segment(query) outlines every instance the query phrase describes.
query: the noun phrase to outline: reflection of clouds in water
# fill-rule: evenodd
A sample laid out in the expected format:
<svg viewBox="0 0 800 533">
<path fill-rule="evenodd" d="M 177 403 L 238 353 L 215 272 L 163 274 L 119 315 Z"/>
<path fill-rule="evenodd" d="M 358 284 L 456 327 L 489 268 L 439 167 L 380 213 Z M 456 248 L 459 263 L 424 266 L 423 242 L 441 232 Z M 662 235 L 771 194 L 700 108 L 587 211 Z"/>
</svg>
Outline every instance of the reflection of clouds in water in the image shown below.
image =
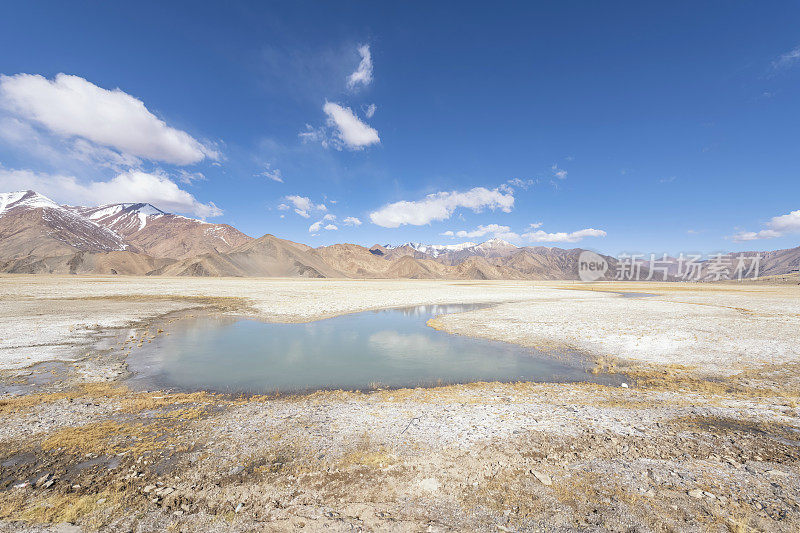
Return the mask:
<svg viewBox="0 0 800 533">
<path fill-rule="evenodd" d="M 406 334 L 391 330 L 385 330 L 372 334 L 367 341 L 371 349 L 378 352 L 376 355 L 386 355 L 394 357 L 402 357 L 437 356 L 447 353 L 449 344 L 445 341 L 435 341 L 428 336 L 423 334 Z"/>
<path fill-rule="evenodd" d="M 445 314 L 449 314 L 469 311 L 481 308 L 486 307 L 486 304 L 436 304 L 432 305 L 424 305 L 412 307 L 379 311 L 379 313 L 399 313 L 406 317 L 422 317 L 426 316 L 431 317 Z"/>
</svg>

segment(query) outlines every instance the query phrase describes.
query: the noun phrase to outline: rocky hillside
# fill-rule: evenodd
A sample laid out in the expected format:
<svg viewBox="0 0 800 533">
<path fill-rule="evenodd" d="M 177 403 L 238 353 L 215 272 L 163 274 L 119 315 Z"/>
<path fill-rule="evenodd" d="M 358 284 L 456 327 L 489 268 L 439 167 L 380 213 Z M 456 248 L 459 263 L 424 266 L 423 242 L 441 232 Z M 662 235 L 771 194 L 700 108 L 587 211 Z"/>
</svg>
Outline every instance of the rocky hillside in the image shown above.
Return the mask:
<svg viewBox="0 0 800 533">
<path fill-rule="evenodd" d="M 150 204 L 142 203 L 124 203 L 93 207 L 68 207 L 66 208 L 117 234 L 132 248 L 151 256 L 178 259 L 191 258 L 202 254 L 218 252 L 222 253 L 227 252 L 254 239 L 226 224 L 214 224 L 199 220 L 163 212 Z"/>
</svg>

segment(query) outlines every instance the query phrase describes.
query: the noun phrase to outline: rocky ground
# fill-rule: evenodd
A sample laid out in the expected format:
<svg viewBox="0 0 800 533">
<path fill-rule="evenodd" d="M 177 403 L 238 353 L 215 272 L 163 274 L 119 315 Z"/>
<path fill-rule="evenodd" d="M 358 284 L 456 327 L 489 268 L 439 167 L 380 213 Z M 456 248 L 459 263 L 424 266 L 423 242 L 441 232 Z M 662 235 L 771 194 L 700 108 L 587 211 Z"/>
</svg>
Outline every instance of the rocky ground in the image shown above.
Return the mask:
<svg viewBox="0 0 800 533">
<path fill-rule="evenodd" d="M 736 285 L 576 285 L 521 282 L 221 280 L 164 280 L 104 278 L 0 277 L 0 531 L 318 530 L 477 531 L 570 530 L 793 531 L 800 529 L 800 372 L 800 291 L 794 286 Z M 434 319 L 431 325 L 444 330 L 544 347 L 579 349 L 597 362 L 597 370 L 628 375 L 624 387 L 583 384 L 482 383 L 425 389 L 320 392 L 304 395 L 251 397 L 130 390 L 124 361 L 155 336 L 168 334 L 173 314 L 192 309 L 286 321 L 301 321 L 377 307 L 474 301 L 510 302 L 486 309 Z M 629 299 L 605 290 L 649 292 L 658 296 Z"/>
</svg>

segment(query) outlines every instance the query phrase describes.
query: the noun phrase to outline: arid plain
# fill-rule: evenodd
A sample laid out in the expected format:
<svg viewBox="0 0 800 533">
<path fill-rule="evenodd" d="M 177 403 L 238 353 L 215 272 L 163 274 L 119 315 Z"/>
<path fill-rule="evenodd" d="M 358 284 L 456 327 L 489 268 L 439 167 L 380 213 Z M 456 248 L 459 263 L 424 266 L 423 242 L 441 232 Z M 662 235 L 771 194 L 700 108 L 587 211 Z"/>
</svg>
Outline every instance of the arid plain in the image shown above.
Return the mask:
<svg viewBox="0 0 800 533">
<path fill-rule="evenodd" d="M 431 530 L 612 530 L 795 531 L 800 527 L 800 286 L 789 284 L 580 283 L 524 281 L 218 279 L 8 275 L 0 277 L 0 465 L 0 530 L 76 531 L 103 528 L 126 530 Z M 426 388 L 325 391 L 299 395 L 237 396 L 196 392 L 144 391 L 129 387 L 126 361 L 178 321 L 200 313 L 252 317 L 271 322 L 305 322 L 364 310 L 431 304 L 491 302 L 485 309 L 436 317 L 428 325 L 445 333 L 484 337 L 560 353 L 565 350 L 581 352 L 597 373 L 620 374 L 625 386 L 584 383 L 477 383 Z M 623 298 L 618 292 L 647 292 L 647 298 Z"/>
</svg>

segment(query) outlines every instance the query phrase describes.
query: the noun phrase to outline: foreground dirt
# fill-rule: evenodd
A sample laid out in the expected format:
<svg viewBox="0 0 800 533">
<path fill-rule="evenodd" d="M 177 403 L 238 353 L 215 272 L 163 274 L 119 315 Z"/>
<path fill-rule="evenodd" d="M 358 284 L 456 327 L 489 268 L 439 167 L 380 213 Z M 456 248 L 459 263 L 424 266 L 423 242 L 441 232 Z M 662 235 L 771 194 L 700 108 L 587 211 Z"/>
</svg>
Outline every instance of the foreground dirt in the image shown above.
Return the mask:
<svg viewBox="0 0 800 533">
<path fill-rule="evenodd" d="M 0 382 L 0 530 L 239 531 L 311 530 L 482 531 L 562 530 L 797 531 L 800 527 L 800 371 L 800 349 L 783 346 L 794 337 L 776 339 L 774 358 L 759 325 L 780 331 L 800 315 L 800 296 L 794 287 L 644 286 L 579 286 L 581 292 L 513 283 L 383 282 L 369 295 L 367 284 L 355 286 L 353 301 L 340 302 L 348 281 L 303 285 L 310 282 L 266 281 L 249 297 L 233 285 L 187 286 L 188 299 L 141 292 L 145 281 L 50 279 L 17 278 L 13 286 L 0 277 L 0 312 L 48 331 L 47 320 L 72 325 L 81 352 L 69 351 L 69 333 L 37 345 L 25 331 L 17 334 L 7 324 L 1 345 L 44 362 L 31 366 L 7 365 Z M 269 319 L 310 319 L 316 315 L 288 312 L 310 301 L 326 313 L 352 312 L 371 299 L 383 306 L 462 301 L 512 301 L 494 308 L 440 318 L 435 326 L 491 338 L 502 333 L 523 344 L 593 347 L 599 370 L 622 371 L 631 377 L 624 387 L 577 384 L 484 383 L 424 389 L 319 392 L 311 395 L 242 398 L 202 393 L 136 392 L 125 387 L 125 357 L 155 336 L 169 334 L 169 325 L 155 317 L 178 309 L 202 308 L 221 313 L 249 313 Z M 568 323 L 568 312 L 542 312 L 559 307 L 580 314 L 587 336 L 566 328 L 560 338 L 552 322 Z M 114 334 L 92 322 L 115 310 L 129 314 L 112 318 L 129 329 Z M 683 309 L 681 320 L 664 329 L 646 317 L 668 315 L 672 305 Z M 658 297 L 628 300 L 602 290 L 657 292 Z M 670 334 L 676 328 L 687 344 L 653 344 L 652 338 Z M 640 356 L 614 334 L 635 336 L 646 348 Z M 717 349 L 714 344 L 735 337 L 739 330 L 744 348 Z M 272 304 L 294 291 L 302 301 Z M 160 294 L 179 294 L 177 280 Z M 653 345 L 669 356 L 654 362 Z M 592 308 L 606 320 L 588 321 Z M 760 354 L 748 365 L 746 353 Z M 644 323 L 625 323 L 639 315 Z"/>
</svg>

